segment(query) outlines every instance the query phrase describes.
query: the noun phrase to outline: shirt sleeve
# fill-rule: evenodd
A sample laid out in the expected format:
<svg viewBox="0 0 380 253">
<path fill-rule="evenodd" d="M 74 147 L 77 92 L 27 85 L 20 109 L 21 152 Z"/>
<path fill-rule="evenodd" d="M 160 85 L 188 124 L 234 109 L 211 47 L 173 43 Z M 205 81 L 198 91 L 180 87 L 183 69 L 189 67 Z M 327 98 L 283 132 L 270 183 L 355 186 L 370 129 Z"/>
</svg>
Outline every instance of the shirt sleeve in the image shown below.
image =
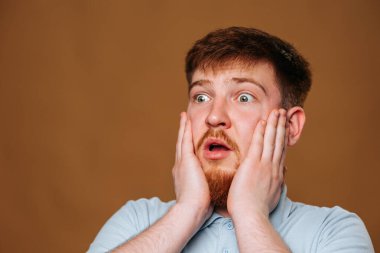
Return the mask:
<svg viewBox="0 0 380 253">
<path fill-rule="evenodd" d="M 327 215 L 322 225 L 322 230 L 319 239 L 318 248 L 317 252 L 320 253 L 372 253 L 374 250 L 370 237 L 364 224 L 360 218 L 355 214 L 347 211 L 339 207 L 334 207 L 329 215 Z"/>
<path fill-rule="evenodd" d="M 158 198 L 153 198 L 149 199 L 140 199 L 136 201 L 129 201 L 114 214 L 105 224 L 101 229 L 87 251 L 87 253 L 100 253 L 109 252 L 124 243 L 136 236 L 154 223 L 165 214 L 170 207 L 172 202 L 165 203 L 160 201 Z"/>
</svg>

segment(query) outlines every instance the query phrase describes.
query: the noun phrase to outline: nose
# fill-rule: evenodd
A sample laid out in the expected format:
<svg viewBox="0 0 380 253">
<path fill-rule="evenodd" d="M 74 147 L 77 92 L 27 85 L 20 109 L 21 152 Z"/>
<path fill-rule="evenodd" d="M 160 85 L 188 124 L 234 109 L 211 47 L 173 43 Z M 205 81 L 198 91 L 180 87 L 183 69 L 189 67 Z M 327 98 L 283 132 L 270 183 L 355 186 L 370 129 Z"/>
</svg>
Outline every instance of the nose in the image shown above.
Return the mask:
<svg viewBox="0 0 380 253">
<path fill-rule="evenodd" d="M 206 124 L 211 128 L 219 128 L 226 129 L 230 128 L 231 124 L 231 122 L 228 114 L 227 107 L 226 103 L 222 100 L 216 100 L 215 98 L 212 105 L 209 113 L 206 118 Z"/>
</svg>

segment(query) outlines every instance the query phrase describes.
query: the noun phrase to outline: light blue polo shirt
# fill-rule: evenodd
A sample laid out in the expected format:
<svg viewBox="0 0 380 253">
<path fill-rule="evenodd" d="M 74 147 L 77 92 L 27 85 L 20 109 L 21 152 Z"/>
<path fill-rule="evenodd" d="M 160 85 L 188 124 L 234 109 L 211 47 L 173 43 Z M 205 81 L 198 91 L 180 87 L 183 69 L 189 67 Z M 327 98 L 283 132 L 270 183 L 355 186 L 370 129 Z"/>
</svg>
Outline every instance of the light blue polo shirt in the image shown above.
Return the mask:
<svg viewBox="0 0 380 253">
<path fill-rule="evenodd" d="M 364 224 L 358 216 L 339 207 L 328 208 L 307 205 L 289 200 L 286 196 L 286 185 L 282 192 L 279 203 L 276 208 L 270 215 L 270 220 L 273 226 L 293 253 L 303 252 L 324 253 L 330 252 L 347 253 L 375 252 L 370 237 Z M 174 205 L 176 201 L 163 202 L 156 198 L 151 198 L 128 202 L 109 219 L 100 231 L 89 248 L 88 253 L 108 252 L 132 238 L 153 224 L 159 219 Z M 233 222 L 230 218 L 225 218 L 214 212 L 210 218 L 206 221 L 181 252 L 188 253 L 239 253 Z"/>
</svg>

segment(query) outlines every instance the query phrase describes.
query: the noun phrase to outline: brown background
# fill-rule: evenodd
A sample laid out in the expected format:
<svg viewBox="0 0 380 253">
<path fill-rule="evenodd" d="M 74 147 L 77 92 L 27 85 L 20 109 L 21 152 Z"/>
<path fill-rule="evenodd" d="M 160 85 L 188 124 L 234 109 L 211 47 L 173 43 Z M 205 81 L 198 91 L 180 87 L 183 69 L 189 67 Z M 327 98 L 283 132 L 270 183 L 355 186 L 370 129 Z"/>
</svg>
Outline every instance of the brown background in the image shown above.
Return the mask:
<svg viewBox="0 0 380 253">
<path fill-rule="evenodd" d="M 239 1 L 140 1 L 136 3 L 129 1 L 94 0 L 82 1 L 30 1 L 0 0 L 0 229 L 0 252 L 84 252 L 106 220 L 129 199 L 158 196 L 165 200 L 173 199 L 171 175 L 180 110 L 185 110 L 187 101 L 183 59 L 186 52 L 194 41 L 212 29 L 235 25 L 258 27 L 292 42 L 312 62 L 314 85 L 306 106 L 307 122 L 303 137 L 298 145 L 290 150 L 288 157 L 289 171 L 287 181 L 290 197 L 294 200 L 325 206 L 339 205 L 359 214 L 366 224 L 376 248 L 380 249 L 379 181 L 380 173 L 380 127 L 379 112 L 380 74 L 380 2 L 376 0 L 338 1 Z"/>
</svg>

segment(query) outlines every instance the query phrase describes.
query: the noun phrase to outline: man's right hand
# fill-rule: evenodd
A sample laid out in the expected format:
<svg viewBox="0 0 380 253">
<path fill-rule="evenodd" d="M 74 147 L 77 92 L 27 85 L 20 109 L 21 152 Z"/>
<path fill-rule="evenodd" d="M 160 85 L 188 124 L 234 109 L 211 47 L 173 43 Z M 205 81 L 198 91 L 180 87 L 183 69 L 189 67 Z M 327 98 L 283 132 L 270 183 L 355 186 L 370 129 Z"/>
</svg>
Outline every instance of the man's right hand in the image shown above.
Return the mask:
<svg viewBox="0 0 380 253">
<path fill-rule="evenodd" d="M 205 221 L 211 214 L 213 208 L 210 204 L 210 197 L 209 190 L 206 178 L 200 163 L 194 152 L 194 148 L 192 134 L 191 123 L 185 112 L 181 113 L 180 125 L 176 147 L 176 158 L 172 173 L 173 173 L 174 184 L 176 196 L 176 205 L 183 207 L 188 210 L 194 210 L 200 219 L 199 222 Z"/>
<path fill-rule="evenodd" d="M 182 112 L 181 117 L 180 126 L 176 148 L 176 161 L 173 169 L 173 173 L 176 196 L 176 204 L 158 221 L 135 237 L 116 248 L 113 252 L 128 253 L 146 253 L 150 252 L 165 253 L 176 253 L 182 251 L 183 248 L 211 214 L 213 209 L 210 203 L 210 196 L 207 182 L 199 161 L 195 155 L 192 138 L 191 123 L 187 118 L 186 113 Z"/>
</svg>

